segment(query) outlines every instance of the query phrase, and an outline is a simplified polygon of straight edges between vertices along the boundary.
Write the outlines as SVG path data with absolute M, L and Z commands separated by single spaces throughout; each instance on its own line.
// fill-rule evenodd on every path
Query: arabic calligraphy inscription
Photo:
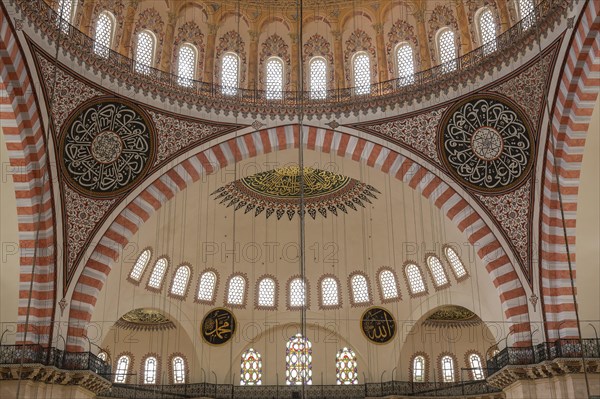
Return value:
M 201 328 L 201 335 L 206 342 L 213 345 L 222 345 L 229 341 L 235 332 L 236 326 L 236 321 L 233 313 L 226 309 L 222 308 L 215 308 L 206 314 L 202 321 Z
M 396 323 L 392 314 L 385 309 L 380 307 L 373 307 L 366 310 L 361 317 L 361 329 L 365 337 L 370 341 L 377 344 L 383 344 L 387 343 L 393 339 L 396 333 Z

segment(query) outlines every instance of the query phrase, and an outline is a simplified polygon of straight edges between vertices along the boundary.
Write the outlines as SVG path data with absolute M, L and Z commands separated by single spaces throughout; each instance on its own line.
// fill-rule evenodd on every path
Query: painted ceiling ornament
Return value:
M 285 214 L 291 221 L 295 215 L 300 213 L 300 187 L 301 177 L 300 168 L 295 165 L 275 169 L 249 176 L 232 182 L 220 188 L 211 194 L 217 200 L 228 207 L 235 206 L 235 211 L 244 208 L 245 213 L 253 211 L 256 217 L 264 211 L 267 219 L 274 213 L 279 221 Z M 347 214 L 349 208 L 356 211 L 358 206 L 364 207 L 365 202 L 370 203 L 380 192 L 372 186 L 346 176 L 323 170 L 305 167 L 303 172 L 304 190 L 304 210 L 315 220 L 317 213 L 326 218 L 328 211 L 337 216 L 339 210 Z
M 534 141 L 529 123 L 519 110 L 502 97 L 489 95 L 470 98 L 457 104 L 449 110 L 440 126 L 439 139 L 439 146 L 441 158 L 453 175 L 474 189 L 486 192 L 499 192 L 508 190 L 520 184 L 527 176 L 533 162 Z
M 152 164 L 154 157 L 156 137 L 149 118 L 137 106 L 118 99 L 102 99 L 86 103 L 77 109 L 63 126 L 61 137 L 61 164 L 70 185 L 84 195 L 108 197 L 115 196 L 127 190 L 141 178 Z
M 455 327 L 460 328 L 462 327 L 479 325 L 482 321 L 477 315 L 468 309 L 460 306 L 448 305 L 449 306 L 444 306 L 429 315 L 423 324 L 428 326 L 439 327 Z
M 139 308 L 130 311 L 125 314 L 117 321 L 115 325 L 121 328 L 132 330 L 155 331 L 174 329 L 175 327 L 173 322 L 159 311 L 157 310 L 145 308 Z

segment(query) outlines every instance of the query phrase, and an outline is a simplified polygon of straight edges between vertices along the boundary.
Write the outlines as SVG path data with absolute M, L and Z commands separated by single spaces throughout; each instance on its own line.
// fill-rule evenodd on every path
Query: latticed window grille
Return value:
M 266 98 L 271 100 L 283 98 L 283 83 L 284 69 L 283 62 L 279 58 L 273 57 L 269 58 L 266 64 Z
M 241 368 L 240 385 L 262 385 L 262 364 L 261 355 L 256 351 L 252 347 L 242 354 L 241 359 Z
M 443 382 L 454 382 L 455 378 L 454 373 L 454 362 L 451 356 L 444 356 L 441 360 L 442 376 Z
M 442 71 L 445 73 L 453 71 L 457 69 L 457 52 L 455 39 L 455 35 L 453 31 L 447 28 L 446 28 L 438 35 L 438 45 L 440 60 L 442 67 Z
M 133 280 L 139 282 L 147 266 L 151 256 L 151 252 L 148 248 L 140 254 L 135 263 L 130 273 L 129 277 Z
M 144 384 L 156 384 L 157 370 L 157 360 L 155 357 L 151 356 L 145 360 L 144 367 Z
M 227 300 L 227 304 L 232 305 L 244 305 L 244 298 L 246 281 L 243 277 L 239 275 L 234 275 L 230 280 L 228 286 Z
M 190 269 L 187 265 L 183 265 L 178 267 L 174 276 L 171 288 L 171 294 L 178 296 L 183 296 L 186 292 L 189 279 L 190 275 Z
M 533 0 L 517 0 L 518 2 L 519 15 L 520 19 L 524 19 L 523 24 L 523 29 L 526 30 L 530 28 L 533 24 L 534 19 L 535 15 L 533 14 L 534 10 L 534 4 Z
M 238 87 L 239 73 L 239 59 L 237 55 L 233 53 L 226 53 L 222 58 L 221 72 L 221 76 L 222 94 L 227 95 L 233 95 L 237 94 Z
M 465 267 L 456 253 L 451 247 L 445 247 L 445 253 L 446 257 L 452 268 L 457 278 L 464 277 L 467 273 Z
M 351 286 L 353 298 L 353 302 L 356 304 L 368 303 L 370 302 L 370 298 L 367 280 L 365 276 L 361 274 L 357 274 L 351 277 Z
M 370 59 L 367 53 L 359 52 L 353 58 L 353 70 L 355 93 L 359 95 L 366 94 L 370 93 L 371 77 L 371 72 Z
M 57 23 L 60 27 L 63 34 L 69 34 L 69 28 L 72 17 L 74 13 L 75 4 L 74 0 L 58 0 L 58 4 L 57 13 L 58 14 Z
M 355 353 L 350 349 L 345 347 L 339 351 L 336 356 L 336 371 L 337 385 L 354 385 L 358 384 L 358 380 L 357 361 Z
M 411 292 L 414 294 L 425 292 L 426 289 L 422 274 L 418 266 L 414 264 L 408 264 L 406 267 L 406 274 Z
M 149 279 L 148 286 L 155 289 L 160 289 L 162 285 L 163 280 L 168 264 L 167 260 L 164 258 L 159 258 L 155 264 Z
M 413 362 L 413 381 L 416 382 L 424 382 L 425 380 L 425 358 L 419 355 L 414 357 Z
M 266 277 L 259 282 L 258 289 L 258 306 L 265 307 L 275 307 L 275 301 L 276 283 L 272 278 Z
M 315 57 L 310 61 L 309 70 L 310 99 L 325 99 L 327 94 L 327 63 L 323 58 L 319 57 Z
M 434 282 L 437 288 L 448 284 L 448 280 L 443 268 L 443 266 L 440 261 L 436 256 L 431 255 L 427 257 L 427 263 L 433 277 Z
M 94 46 L 94 53 L 102 57 L 106 58 L 109 56 L 112 40 L 114 23 L 113 22 L 113 18 L 108 11 L 103 11 L 99 16 L 97 20 L 96 26 Z
M 115 376 L 114 381 L 116 383 L 124 383 L 126 382 L 129 365 L 130 359 L 128 356 L 124 355 L 118 358 L 117 365 L 115 372 Z
M 286 345 L 286 385 L 312 385 L 312 346 L 311 342 L 300 334 L 297 334 L 289 340 Z
M 402 44 L 397 47 L 396 54 L 397 65 L 398 73 L 399 85 L 402 86 L 414 83 L 414 66 L 413 51 L 411 46 L 407 44 Z
M 196 58 L 196 52 L 194 47 L 191 44 L 187 43 L 182 45 L 179 49 L 178 54 L 178 84 L 183 86 L 190 87 L 193 85 L 193 80 L 195 76 Z
M 485 378 L 482 365 L 481 358 L 475 353 L 473 353 L 469 355 L 469 361 L 473 378 L 476 380 L 482 380 Z
M 186 369 L 185 360 L 180 356 L 175 356 L 172 360 L 173 382 L 176 384 L 181 384 L 185 383 L 185 372 L 186 374 L 185 367 Z
M 216 284 L 216 277 L 215 273 L 211 271 L 207 271 L 202 274 L 200 278 L 198 289 L 197 298 L 198 300 L 203 301 L 209 302 L 213 300 L 214 296 L 214 292 Z
M 300 278 L 296 278 L 291 280 L 289 286 L 289 301 L 290 307 L 295 308 L 300 308 L 306 305 L 306 285 L 304 281 Z
M 383 269 L 379 274 L 379 277 L 382 294 L 385 300 L 398 298 L 399 296 L 396 277 L 392 271 Z
M 138 34 L 137 41 L 135 59 L 135 70 L 140 73 L 147 74 L 150 72 L 150 67 L 152 66 L 154 54 L 155 42 L 155 38 L 153 34 L 148 31 L 142 31 Z
M 493 52 L 497 49 L 496 34 L 496 26 L 494 18 L 492 13 L 490 9 L 486 8 L 479 15 L 479 29 L 481 38 L 481 42 L 483 46 L 483 50 L 484 54 L 488 54 Z
M 321 300 L 323 306 L 339 306 L 339 291 L 338 282 L 332 277 L 325 277 L 321 282 Z

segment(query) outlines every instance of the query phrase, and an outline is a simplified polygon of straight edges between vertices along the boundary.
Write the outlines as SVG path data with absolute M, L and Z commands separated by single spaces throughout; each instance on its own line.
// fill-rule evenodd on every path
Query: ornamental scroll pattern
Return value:
M 346 77 L 348 88 L 353 86 L 352 80 L 353 74 L 352 58 L 355 53 L 360 51 L 364 51 L 368 53 L 371 62 L 372 80 L 373 82 L 377 81 L 377 63 L 376 50 L 369 35 L 363 30 L 357 29 L 351 33 L 351 34 L 345 43 L 346 46 L 344 56 L 345 75 Z
M 327 65 L 327 86 L 330 88 L 334 87 L 334 61 L 330 43 L 322 35 L 314 34 L 304 43 L 303 47 L 304 59 L 310 63 L 310 61 L 313 57 L 318 56 L 325 58 Z M 307 63 L 305 81 L 305 87 L 309 87 L 309 77 L 310 69 Z
M 234 52 L 238 56 L 240 61 L 239 70 L 239 87 L 243 87 L 246 78 L 247 58 L 245 48 L 245 44 L 238 32 L 232 30 L 225 33 L 219 40 L 219 42 L 216 48 L 215 71 L 216 82 L 221 83 L 221 60 L 224 54 L 229 51 Z
M 157 41 L 155 50 L 155 58 L 154 62 L 158 65 L 162 51 L 164 28 L 164 23 L 160 14 L 155 8 L 148 8 L 139 13 L 139 17 L 135 26 L 134 33 L 132 37 L 133 42 L 132 49 L 136 47 L 138 33 L 143 30 L 148 30 L 153 32 L 156 36 Z
M 179 47 L 185 43 L 190 43 L 195 46 L 197 51 L 196 74 L 198 76 L 202 76 L 204 65 L 204 61 L 205 47 L 203 39 L 204 37 L 198 25 L 193 21 L 187 21 L 178 28 L 178 32 L 174 42 L 174 46 L 172 68 L 173 72 L 177 70 L 179 53 Z
M 259 59 L 259 82 L 261 83 L 261 87 L 264 87 L 266 80 L 266 62 L 269 57 L 275 56 L 280 58 L 284 64 L 284 74 L 283 79 L 284 87 L 288 87 L 290 80 L 290 75 L 291 71 L 290 64 L 290 57 L 288 49 L 289 46 L 285 42 L 283 38 L 277 34 L 273 34 L 266 39 L 262 44 L 262 48 Z
M 429 20 L 429 34 L 428 36 L 430 49 L 437 49 L 437 44 L 435 41 L 438 30 L 444 27 L 448 27 L 455 32 L 456 48 L 460 49 L 460 39 L 458 23 L 451 8 L 446 5 L 437 5 L 433 11 Z M 437 51 L 432 51 L 431 53 L 432 61 L 434 64 L 438 62 L 437 57 Z
M 412 25 L 405 21 L 401 20 L 397 20 L 392 26 L 388 34 L 388 43 L 386 47 L 387 59 L 390 76 L 396 76 L 396 59 L 395 48 L 398 43 L 407 42 L 412 47 L 413 52 L 418 49 L 418 41 Z M 420 70 L 419 65 L 420 57 L 413 57 L 413 59 L 415 70 Z

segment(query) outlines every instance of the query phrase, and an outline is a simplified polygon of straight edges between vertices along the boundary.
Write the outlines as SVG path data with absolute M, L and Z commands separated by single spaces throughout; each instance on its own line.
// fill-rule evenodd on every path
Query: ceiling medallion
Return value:
M 473 312 L 461 306 L 450 305 L 448 306 L 443 306 L 428 316 L 424 323 L 426 325 L 436 327 L 462 327 L 479 325 L 481 323 L 481 319 Z
M 366 338 L 370 341 L 377 344 L 383 344 L 387 343 L 393 339 L 396 333 L 396 329 L 397 329 L 395 320 L 392 314 L 385 309 L 380 307 L 373 307 L 366 310 L 361 317 L 361 330 Z
M 144 176 L 154 157 L 155 136 L 150 120 L 141 109 L 131 103 L 112 98 L 91 101 L 78 108 L 68 120 L 61 135 L 61 164 L 68 181 L 73 188 L 86 195 L 110 197 L 117 195 L 128 189 Z
M 312 218 L 316 218 L 317 212 L 326 218 L 328 211 L 337 216 L 339 210 L 347 214 L 347 208 L 357 210 L 356 205 L 364 207 L 364 202 L 372 203 L 370 198 L 375 199 L 380 192 L 372 186 L 346 176 L 323 170 L 307 167 L 303 169 L 302 178 L 299 166 L 289 166 L 260 173 L 234 181 L 220 188 L 211 194 L 221 203 L 229 207 L 235 205 L 235 210 L 244 208 L 246 213 L 254 210 L 255 217 L 265 211 L 267 219 L 274 213 L 279 221 L 285 214 L 290 221 L 295 215 L 300 213 L 300 183 L 304 180 L 304 209 Z
M 475 96 L 459 103 L 449 110 L 439 132 L 439 145 L 441 158 L 453 175 L 472 188 L 486 192 L 506 191 L 520 184 L 527 176 L 533 161 L 534 142 L 531 129 L 525 117 L 512 105 L 506 100 L 498 96 Z
M 208 312 L 202 320 L 201 331 L 202 338 L 208 343 L 212 345 L 222 345 L 229 341 L 235 333 L 236 327 L 236 320 L 232 312 L 227 309 L 221 308 L 215 308 Z
M 117 321 L 115 325 L 122 328 L 132 330 L 156 331 L 176 328 L 175 327 L 174 323 L 159 311 L 153 309 L 139 308 L 128 312 Z

